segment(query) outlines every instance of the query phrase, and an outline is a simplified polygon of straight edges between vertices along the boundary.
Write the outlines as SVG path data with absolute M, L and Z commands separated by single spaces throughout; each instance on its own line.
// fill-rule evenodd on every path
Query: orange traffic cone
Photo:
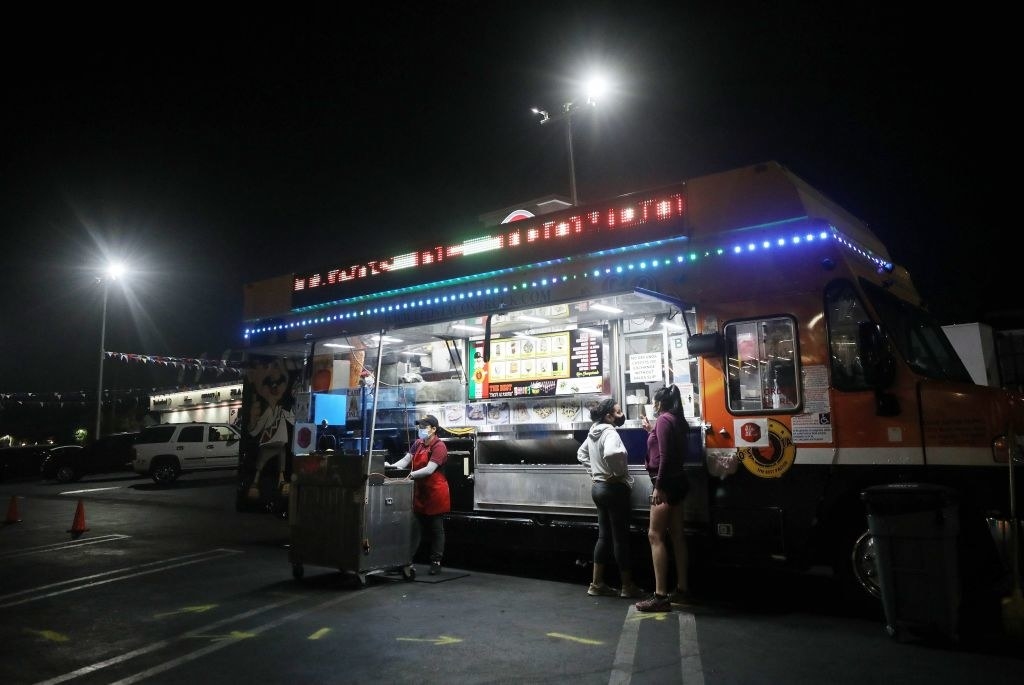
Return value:
M 76 537 L 89 530 L 85 524 L 84 504 L 80 498 L 74 517 L 72 527 L 68 532 L 74 537 Z
M 17 496 L 12 495 L 10 501 L 5 520 L 5 524 L 19 523 L 21 520 L 18 513 Z

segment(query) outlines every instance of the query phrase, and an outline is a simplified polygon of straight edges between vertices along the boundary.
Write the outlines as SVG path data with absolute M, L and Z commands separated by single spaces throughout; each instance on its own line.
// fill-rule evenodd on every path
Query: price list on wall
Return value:
M 602 345 L 602 338 L 590 335 L 585 332 L 576 331 L 573 337 L 570 355 L 570 363 L 571 375 L 577 378 L 584 378 L 596 376 L 600 376 L 602 372 L 602 359 L 601 355 Z

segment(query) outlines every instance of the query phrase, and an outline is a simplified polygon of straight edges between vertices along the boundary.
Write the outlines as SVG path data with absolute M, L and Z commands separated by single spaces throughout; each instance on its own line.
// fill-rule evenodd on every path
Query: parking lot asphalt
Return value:
M 287 556 L 288 522 L 272 516 L 234 513 L 231 484 L 210 476 L 174 489 L 146 490 L 146 481 L 111 477 L 65 486 L 1 484 L 0 502 L 16 496 L 22 521 L 0 528 L 0 681 L 7 683 L 259 682 L 264 683 L 918 683 L 1019 683 L 1024 681 L 1024 648 L 993 633 L 954 645 L 893 641 L 877 618 L 843 615 L 828 604 L 828 578 L 726 574 L 693 606 L 677 606 L 668 614 L 638 614 L 628 599 L 588 597 L 580 570 L 537 574 L 538 566 L 485 559 L 428 577 L 423 566 L 412 583 L 393 573 L 370 574 L 365 585 L 335 569 L 309 566 L 301 582 L 293 580 Z M 69 532 L 77 504 L 82 501 L 88 530 L 75 538 Z

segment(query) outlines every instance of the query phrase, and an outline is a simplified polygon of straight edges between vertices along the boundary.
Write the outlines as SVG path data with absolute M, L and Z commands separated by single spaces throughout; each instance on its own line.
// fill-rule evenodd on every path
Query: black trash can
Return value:
M 938 637 L 956 642 L 960 603 L 960 589 L 957 559 L 957 539 L 959 531 L 958 492 L 952 488 L 926 483 L 907 483 L 875 486 L 866 489 L 861 495 L 867 509 L 869 526 L 877 551 L 876 559 L 887 633 L 897 639 Z

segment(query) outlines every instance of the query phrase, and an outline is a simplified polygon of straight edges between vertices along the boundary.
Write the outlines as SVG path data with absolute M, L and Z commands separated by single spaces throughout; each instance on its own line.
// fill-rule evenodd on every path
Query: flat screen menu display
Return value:
M 490 361 L 484 362 L 483 341 L 470 342 L 470 370 L 469 399 L 498 398 L 526 398 L 601 392 L 603 381 L 603 345 L 605 330 L 594 328 L 490 340 Z

